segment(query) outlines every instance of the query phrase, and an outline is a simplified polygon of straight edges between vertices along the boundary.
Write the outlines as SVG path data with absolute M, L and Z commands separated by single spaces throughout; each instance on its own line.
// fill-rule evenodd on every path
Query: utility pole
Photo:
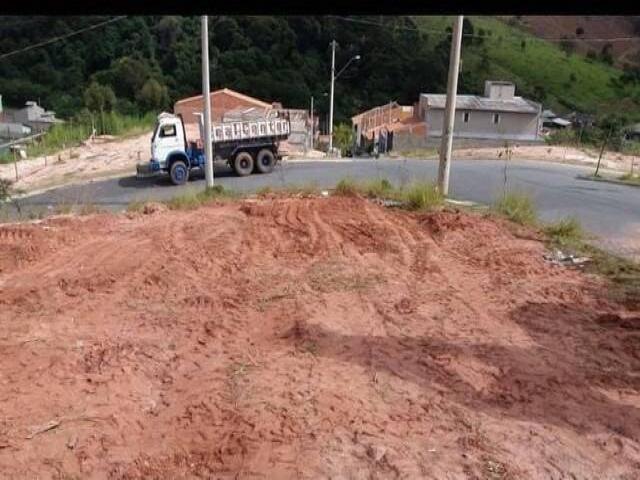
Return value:
M 332 57 L 331 74 L 330 97 L 329 127 L 329 155 L 331 155 L 333 150 L 333 108 L 334 100 L 335 60 L 335 53 L 336 41 L 332 40 L 331 44 L 332 48 Z
M 438 177 L 438 188 L 442 195 L 447 196 L 448 194 L 453 136 L 454 131 L 455 111 L 458 78 L 462 35 L 463 16 L 461 15 L 456 18 L 453 31 L 447 88 L 447 94 L 445 108 L 445 116 L 443 124 Z
M 205 169 L 206 187 L 210 188 L 214 186 L 213 164 L 212 151 L 211 128 L 210 82 L 209 75 L 209 55 L 208 16 L 204 15 L 201 18 L 201 33 L 202 37 L 201 41 L 202 45 L 202 83 L 204 110 L 204 131 Z
M 314 99 L 312 95 L 311 98 L 310 114 L 311 126 L 310 130 L 311 134 L 311 148 L 313 151 L 314 147 L 314 118 L 313 114 L 314 106 Z

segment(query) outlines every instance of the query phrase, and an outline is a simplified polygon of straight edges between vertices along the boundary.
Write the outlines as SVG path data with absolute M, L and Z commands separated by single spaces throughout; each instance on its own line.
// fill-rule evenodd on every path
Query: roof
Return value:
M 405 111 L 403 106 L 399 105 L 396 100 L 389 103 L 391 104 L 387 104 L 386 104 L 374 107 L 361 113 L 351 117 L 352 121 L 355 121 L 359 119 L 368 113 L 372 112 L 377 110 L 388 109 L 390 105 L 393 109 L 402 107 L 402 111 Z
M 251 97 L 227 88 L 223 88 L 210 93 L 211 96 L 224 93 L 235 97 L 254 104 L 254 105 L 265 108 L 273 106 L 269 103 L 267 103 L 253 97 Z M 202 94 L 194 96 L 190 97 L 179 100 L 174 104 L 177 105 L 195 100 L 202 99 Z
M 554 124 L 565 127 L 570 125 L 573 123 L 569 121 L 558 117 L 555 118 L 551 120 Z
M 634 133 L 640 133 L 640 123 L 638 123 L 627 126 L 625 129 L 627 132 Z
M 457 95 L 456 100 L 456 110 L 473 110 L 492 111 L 522 113 L 539 113 L 539 105 L 522 97 L 516 96 L 510 99 L 494 99 L 473 95 Z M 421 94 L 421 98 L 426 98 L 428 107 L 438 109 L 444 109 L 446 101 L 446 94 Z

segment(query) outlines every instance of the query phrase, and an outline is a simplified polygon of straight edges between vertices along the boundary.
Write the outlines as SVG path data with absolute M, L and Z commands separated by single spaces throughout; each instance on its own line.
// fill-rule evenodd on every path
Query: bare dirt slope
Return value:
M 455 212 L 415 215 L 386 209 L 363 200 L 331 197 L 316 199 L 276 199 L 212 205 L 193 211 L 51 219 L 35 225 L 0 226 L 0 476 L 7 478 L 585 478 L 637 479 L 640 463 L 640 314 L 612 302 L 600 280 L 545 263 L 541 244 L 525 232 L 515 233 L 492 220 Z
M 589 39 L 625 38 L 637 36 L 640 25 L 640 16 L 605 16 L 601 15 L 591 16 L 549 16 L 525 16 L 521 19 L 527 29 L 536 35 L 545 38 L 579 38 L 583 40 L 572 43 L 578 52 L 585 54 L 591 50 L 599 54 L 606 42 L 600 41 L 589 41 Z M 640 49 L 637 41 L 611 41 L 611 52 L 617 66 L 628 64 L 636 65 L 640 64 Z M 577 36 L 577 31 L 580 27 L 583 33 Z

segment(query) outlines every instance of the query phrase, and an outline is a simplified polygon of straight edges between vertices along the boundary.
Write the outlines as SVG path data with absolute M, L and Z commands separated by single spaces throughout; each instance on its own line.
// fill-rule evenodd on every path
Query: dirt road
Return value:
M 7 478 L 358 478 L 636 478 L 640 468 L 640 318 L 636 305 L 616 305 L 599 279 L 545 263 L 541 244 L 526 231 L 512 233 L 501 223 L 464 213 L 446 212 L 419 215 L 385 209 L 363 200 L 331 197 L 316 199 L 276 199 L 209 205 L 195 211 L 51 219 L 35 225 L 0 226 L 0 472 Z

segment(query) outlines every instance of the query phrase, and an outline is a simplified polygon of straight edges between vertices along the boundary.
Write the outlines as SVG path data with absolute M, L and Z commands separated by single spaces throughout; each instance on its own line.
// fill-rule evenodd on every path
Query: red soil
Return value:
M 14 478 L 637 478 L 640 471 L 640 317 L 609 300 L 605 286 L 596 278 L 545 263 L 543 246 L 534 238 L 514 233 L 500 222 L 463 213 L 411 214 L 389 210 L 357 198 L 265 200 L 206 206 L 195 211 L 50 219 L 40 224 L 0 226 L 0 476 Z

